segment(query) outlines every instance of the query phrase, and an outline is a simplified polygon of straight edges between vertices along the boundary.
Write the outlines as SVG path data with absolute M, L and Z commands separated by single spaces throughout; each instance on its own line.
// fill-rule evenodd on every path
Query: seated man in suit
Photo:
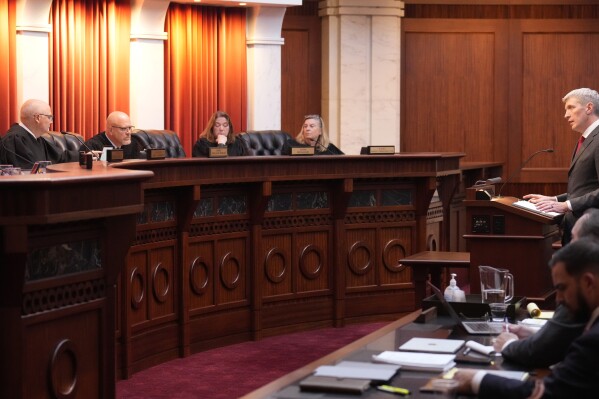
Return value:
M 542 379 L 531 379 L 524 381 L 509 379 L 486 373 L 484 370 L 464 369 L 457 372 L 454 378 L 460 382 L 459 390 L 464 393 L 475 393 L 481 398 L 563 398 L 569 397 L 584 398 L 596 397 L 599 390 L 599 242 L 588 238 L 582 238 L 558 250 L 549 262 L 552 278 L 556 292 L 556 299 L 559 304 L 563 304 L 573 314 L 585 318 L 587 322 L 584 331 L 568 348 L 564 360 L 554 366 L 550 374 Z
M 22 104 L 20 111 L 20 122 L 11 126 L 6 135 L 1 139 L 0 152 L 0 162 L 3 164 L 11 164 L 16 167 L 20 167 L 23 169 L 31 169 L 35 162 L 40 161 L 50 161 L 54 163 L 69 162 L 73 160 L 68 152 L 53 146 L 41 137 L 45 133 L 49 132 L 50 126 L 53 122 L 53 117 L 51 107 L 46 103 L 40 100 L 33 99 L 29 99 Z
M 579 319 L 564 306 L 558 306 L 554 316 L 539 331 L 520 325 L 509 325 L 509 332 L 500 334 L 496 339 L 494 345 L 495 350 L 502 353 L 503 358 L 533 368 L 548 367 L 563 360 L 571 342 L 581 334 L 586 324 L 585 320 Z M 577 220 L 572 229 L 572 242 L 585 237 L 599 242 L 599 209 L 590 208 Z
M 87 151 L 90 149 L 96 152 L 102 152 L 104 147 L 123 149 L 123 153 L 124 159 L 139 159 L 143 157 L 140 151 L 142 150 L 136 143 L 132 143 L 131 135 L 134 128 L 129 117 L 126 113 L 118 111 L 114 111 L 107 116 L 106 125 L 106 130 L 96 135 L 85 142 L 85 146 L 81 146 L 80 151 Z

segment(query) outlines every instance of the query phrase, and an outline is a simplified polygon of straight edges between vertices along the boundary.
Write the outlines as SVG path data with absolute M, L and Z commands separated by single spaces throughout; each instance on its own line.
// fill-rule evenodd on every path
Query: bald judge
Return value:
M 90 139 L 86 141 L 84 146 L 81 146 L 80 151 L 89 151 L 89 149 L 101 152 L 104 147 L 123 149 L 123 153 L 124 159 L 137 159 L 142 158 L 141 149 L 136 142 L 132 142 L 131 134 L 134 128 L 129 117 L 126 113 L 119 111 L 114 111 L 108 115 L 106 122 L 106 130 L 94 136 Z
M 20 111 L 20 122 L 11 126 L 6 135 L 2 138 L 0 148 L 0 162 L 3 164 L 8 164 L 25 169 L 31 169 L 35 162 L 40 161 L 50 161 L 54 163 L 68 162 L 74 160 L 72 155 L 68 151 L 64 151 L 59 147 L 53 146 L 40 136 L 49 132 L 50 126 L 53 122 L 53 117 L 51 107 L 46 103 L 40 100 L 34 99 L 29 99 L 22 104 Z

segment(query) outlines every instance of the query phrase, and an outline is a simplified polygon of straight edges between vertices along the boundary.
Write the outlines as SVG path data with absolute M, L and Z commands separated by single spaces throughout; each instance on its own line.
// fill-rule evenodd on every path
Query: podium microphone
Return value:
M 92 158 L 98 161 L 99 157 L 97 157 L 90 147 L 86 145 L 84 141 L 77 135 L 70 132 L 64 131 L 60 131 L 61 134 L 65 135 L 69 135 L 75 137 L 75 138 L 88 152 L 92 154 Z
M 526 164 L 530 161 L 536 156 L 541 153 L 553 153 L 555 149 L 551 148 L 547 148 L 547 149 L 538 150 L 528 157 L 515 172 L 510 175 L 502 185 L 499 191 L 498 196 L 499 197 L 501 197 L 501 193 L 505 185 L 515 176 L 520 173 L 522 169 L 526 166 Z

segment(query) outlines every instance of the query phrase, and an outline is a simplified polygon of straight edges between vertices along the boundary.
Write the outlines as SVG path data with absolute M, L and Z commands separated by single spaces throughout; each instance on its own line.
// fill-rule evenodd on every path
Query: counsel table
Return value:
M 318 366 L 335 364 L 342 360 L 361 361 L 370 361 L 372 355 L 388 350 L 395 350 L 412 337 L 449 338 L 473 340 L 486 345 L 490 344 L 490 336 L 469 336 L 459 327 L 452 329 L 452 319 L 443 316 L 426 323 L 418 323 L 414 322 L 420 314 L 419 310 L 409 314 L 361 339 L 266 385 L 242 397 L 241 399 L 278 399 L 341 398 L 391 398 L 390 394 L 370 388 L 361 395 L 357 395 L 333 393 L 320 393 L 316 397 L 314 393 L 301 392 L 298 383 L 304 378 L 310 375 Z M 434 394 L 418 391 L 429 379 L 437 377 L 438 373 L 429 373 L 400 370 L 389 385 L 407 388 L 412 392 L 409 398 L 435 398 Z M 493 368 L 515 370 L 512 364 L 502 364 L 501 357 L 497 357 Z M 478 366 L 465 365 L 461 367 L 473 368 Z

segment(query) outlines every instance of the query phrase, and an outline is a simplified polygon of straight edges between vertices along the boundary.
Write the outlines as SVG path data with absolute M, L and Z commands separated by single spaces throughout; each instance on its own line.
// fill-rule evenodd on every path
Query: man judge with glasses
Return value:
M 0 163 L 4 164 L 8 164 L 25 169 L 31 169 L 36 161 L 50 161 L 54 163 L 68 162 L 72 160 L 68 151 L 63 151 L 52 145 L 42 138 L 43 134 L 48 133 L 53 120 L 51 107 L 46 103 L 40 100 L 33 99 L 29 99 L 22 104 L 20 111 L 20 122 L 12 125 L 6 134 L 1 140 L 0 145 Z
M 108 115 L 106 122 L 106 128 L 105 132 L 99 133 L 88 140 L 81 146 L 80 151 L 89 151 L 90 149 L 101 153 L 104 147 L 122 149 L 123 153 L 124 159 L 138 159 L 142 158 L 141 149 L 136 142 L 132 142 L 131 134 L 134 128 L 131 122 L 130 118 L 125 112 L 115 111 Z

